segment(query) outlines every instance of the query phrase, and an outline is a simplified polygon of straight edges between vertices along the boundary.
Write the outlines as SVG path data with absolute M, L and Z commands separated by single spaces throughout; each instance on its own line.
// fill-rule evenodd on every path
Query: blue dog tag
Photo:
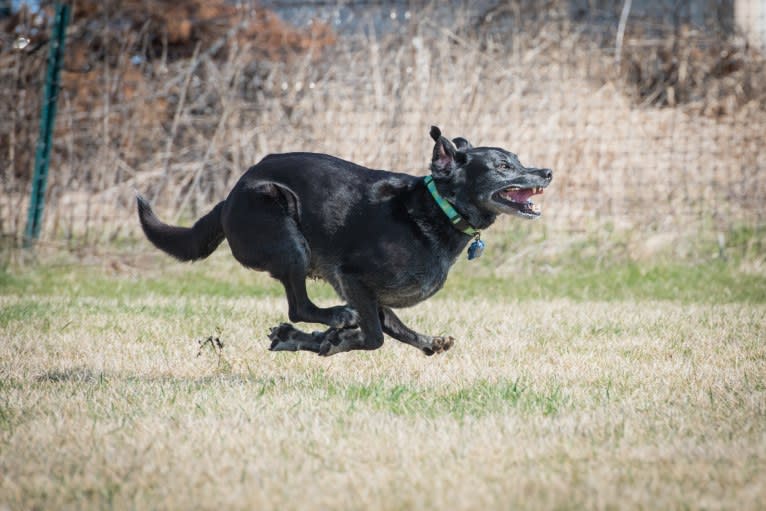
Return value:
M 472 260 L 477 258 L 481 256 L 484 250 L 485 244 L 481 239 L 477 238 L 471 244 L 468 249 L 468 260 Z

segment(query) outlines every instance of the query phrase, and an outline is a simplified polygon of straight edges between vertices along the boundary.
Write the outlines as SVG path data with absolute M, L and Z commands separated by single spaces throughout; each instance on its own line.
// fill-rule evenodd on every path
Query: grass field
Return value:
M 636 262 L 564 257 L 544 261 L 534 252 L 521 264 L 498 258 L 498 247 L 477 264 L 460 261 L 444 290 L 433 299 L 400 315 L 419 331 L 453 335 L 459 340 L 450 352 L 430 358 L 391 339 L 376 353 L 353 352 L 326 359 L 307 353 L 269 353 L 267 329 L 286 319 L 286 305 L 279 288 L 266 277 L 237 267 L 223 248 L 204 264 L 180 265 L 160 256 L 145 255 L 109 262 L 108 257 L 14 267 L 0 275 L 0 509 L 132 508 L 141 509 L 762 509 L 766 498 L 766 282 L 762 265 L 730 260 Z M 313 283 L 309 292 L 325 305 L 333 301 L 329 288 Z M 223 349 L 199 342 L 209 336 L 220 337 Z

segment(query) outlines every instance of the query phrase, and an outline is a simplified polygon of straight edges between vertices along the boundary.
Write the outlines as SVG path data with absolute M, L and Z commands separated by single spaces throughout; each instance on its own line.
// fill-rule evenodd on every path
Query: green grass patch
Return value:
M 455 390 L 445 391 L 441 389 L 425 388 L 405 384 L 389 385 L 382 382 L 342 384 L 330 381 L 321 381 L 316 384 L 324 387 L 329 396 L 340 398 L 347 403 L 350 410 L 355 410 L 361 407 L 368 406 L 377 410 L 404 416 L 424 416 L 429 417 L 450 416 L 456 419 L 462 419 L 468 417 L 480 417 L 514 410 L 520 413 L 530 414 L 553 415 L 571 402 L 560 386 L 551 384 L 543 388 L 536 388 L 517 379 L 494 382 L 481 380 Z
M 755 275 L 741 272 L 733 265 L 719 260 L 702 263 L 688 264 L 673 262 L 663 263 L 614 262 L 605 264 L 590 260 L 543 267 L 538 271 L 526 267 L 511 277 L 497 277 L 473 271 L 464 264 L 454 271 L 442 292 L 469 298 L 491 296 L 495 299 L 515 301 L 532 299 L 567 298 L 580 301 L 643 300 L 667 300 L 688 303 L 730 303 L 737 302 L 766 303 L 766 275 Z
M 558 246 L 547 240 L 544 232 L 524 230 L 517 232 L 510 230 L 496 233 L 482 259 L 468 262 L 462 254 L 439 295 L 471 298 L 488 296 L 501 301 L 560 298 L 588 301 L 633 300 L 666 300 L 688 303 L 766 302 L 766 274 L 751 270 L 763 264 L 766 249 L 762 230 L 744 228 L 727 233 L 725 251 L 715 242 L 699 242 L 695 258 L 675 257 L 666 252 L 651 258 L 638 260 L 631 257 L 630 242 L 611 241 L 607 247 L 594 240 L 569 241 Z M 245 269 L 222 247 L 208 260 L 193 264 L 176 262 L 158 253 L 143 260 L 139 268 L 126 264 L 117 272 L 108 264 L 85 266 L 74 260 L 61 257 L 53 263 L 0 269 L 0 295 L 19 295 L 111 297 L 133 298 L 153 294 L 161 296 L 280 297 L 284 294 L 281 284 L 264 273 Z M 316 299 L 335 299 L 335 294 L 330 286 L 320 281 L 308 281 L 310 295 Z
M 47 331 L 49 324 L 48 318 L 51 313 L 51 307 L 48 303 L 42 304 L 31 300 L 27 300 L 7 305 L 0 306 L 0 328 L 7 328 L 16 322 L 43 321 L 46 325 L 40 325 L 42 329 Z
M 35 295 L 75 297 L 79 296 L 132 298 L 154 294 L 162 296 L 208 296 L 231 297 L 251 296 L 256 297 L 277 296 L 283 292 L 282 285 L 265 275 L 246 270 L 232 261 L 227 272 L 222 272 L 219 264 L 206 268 L 204 263 L 197 265 L 177 264 L 172 268 L 168 262 L 160 262 L 157 269 L 149 271 L 143 276 L 137 273 L 116 274 L 99 267 L 86 267 L 74 264 L 28 267 L 16 270 L 14 275 L 9 275 L 7 270 L 0 270 L 0 295 L 31 294 Z
M 144 417 L 179 418 L 192 413 L 196 416 L 229 417 L 233 411 L 228 399 L 244 394 L 252 401 L 261 401 L 264 407 L 281 398 L 284 390 L 273 378 L 256 378 L 239 375 L 217 375 L 193 379 L 166 377 L 151 378 L 100 372 L 83 366 L 66 369 L 53 369 L 37 376 L 21 391 L 31 396 L 48 396 L 44 404 L 28 403 L 12 406 L 0 398 L 0 431 L 11 432 L 43 417 L 57 417 L 62 413 L 61 402 L 79 403 L 75 409 L 67 409 L 66 413 L 76 413 L 90 421 L 105 421 L 124 426 Z M 370 411 L 381 412 L 398 417 L 441 419 L 460 421 L 507 414 L 548 417 L 569 411 L 574 407 L 569 393 L 556 383 L 537 384 L 519 379 L 495 381 L 483 379 L 449 390 L 438 387 L 425 387 L 407 383 L 389 384 L 382 382 L 361 383 L 335 378 L 314 378 L 292 382 L 291 390 L 299 392 L 309 402 L 325 402 L 328 410 L 336 406 L 348 415 L 359 414 L 363 416 Z M 7 392 L 20 390 L 11 388 L 11 382 L 5 382 L 0 387 Z

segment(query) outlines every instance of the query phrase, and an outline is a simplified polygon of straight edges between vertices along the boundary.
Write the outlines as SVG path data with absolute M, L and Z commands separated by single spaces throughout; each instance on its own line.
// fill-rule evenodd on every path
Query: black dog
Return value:
M 382 345 L 385 333 L 430 355 L 450 349 L 452 337 L 433 337 L 412 331 L 397 318 L 392 309 L 414 305 L 433 295 L 444 283 L 450 268 L 471 240 L 476 240 L 469 251 L 479 251 L 479 231 L 490 226 L 499 214 L 506 213 L 534 219 L 541 211 L 528 198 L 541 192 L 552 180 L 552 170 L 525 168 L 514 154 L 499 148 L 473 147 L 464 138 L 446 139 L 436 126 L 429 133 L 435 141 L 430 176 L 422 177 L 370 169 L 327 155 L 307 153 L 270 154 L 243 175 L 227 197 L 190 228 L 170 226 L 159 221 L 146 201 L 137 197 L 140 222 L 148 239 L 157 247 L 181 261 L 204 259 L 226 238 L 235 258 L 246 267 L 268 272 L 282 283 L 287 294 L 290 321 L 322 323 L 332 327 L 324 332 L 305 333 L 286 323 L 271 330 L 271 350 L 308 350 L 325 356 L 356 349 L 375 350 Z M 320 309 L 307 296 L 305 278 L 320 277 L 330 283 L 348 305 Z

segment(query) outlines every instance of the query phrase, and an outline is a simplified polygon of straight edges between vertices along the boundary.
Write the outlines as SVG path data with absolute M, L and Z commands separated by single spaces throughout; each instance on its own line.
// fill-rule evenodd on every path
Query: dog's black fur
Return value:
M 155 246 L 183 262 L 206 258 L 226 238 L 236 260 L 249 268 L 268 272 L 285 286 L 291 322 L 318 322 L 332 327 L 323 332 L 305 333 L 286 323 L 271 330 L 272 350 L 306 350 L 326 355 L 357 349 L 377 349 L 383 344 L 383 333 L 414 346 L 429 355 L 449 349 L 454 340 L 450 337 L 433 337 L 412 331 L 398 319 L 391 309 L 415 305 L 442 288 L 450 268 L 472 238 L 454 227 L 426 188 L 423 178 L 379 170 L 373 170 L 325 154 L 291 153 L 268 156 L 247 171 L 224 200 L 189 228 L 170 226 L 159 221 L 146 201 L 138 196 L 138 213 L 145 235 Z M 446 139 L 435 126 L 430 131 L 435 143 L 430 171 L 439 192 L 477 231 L 489 227 L 500 213 L 510 213 L 532 218 L 540 214 L 525 198 L 546 188 L 553 176 L 549 169 L 524 168 L 515 155 L 501 148 L 473 147 L 464 138 Z M 348 305 L 320 309 L 307 296 L 305 278 L 318 277 L 328 281 Z M 520 203 L 509 199 L 509 188 L 526 193 Z

